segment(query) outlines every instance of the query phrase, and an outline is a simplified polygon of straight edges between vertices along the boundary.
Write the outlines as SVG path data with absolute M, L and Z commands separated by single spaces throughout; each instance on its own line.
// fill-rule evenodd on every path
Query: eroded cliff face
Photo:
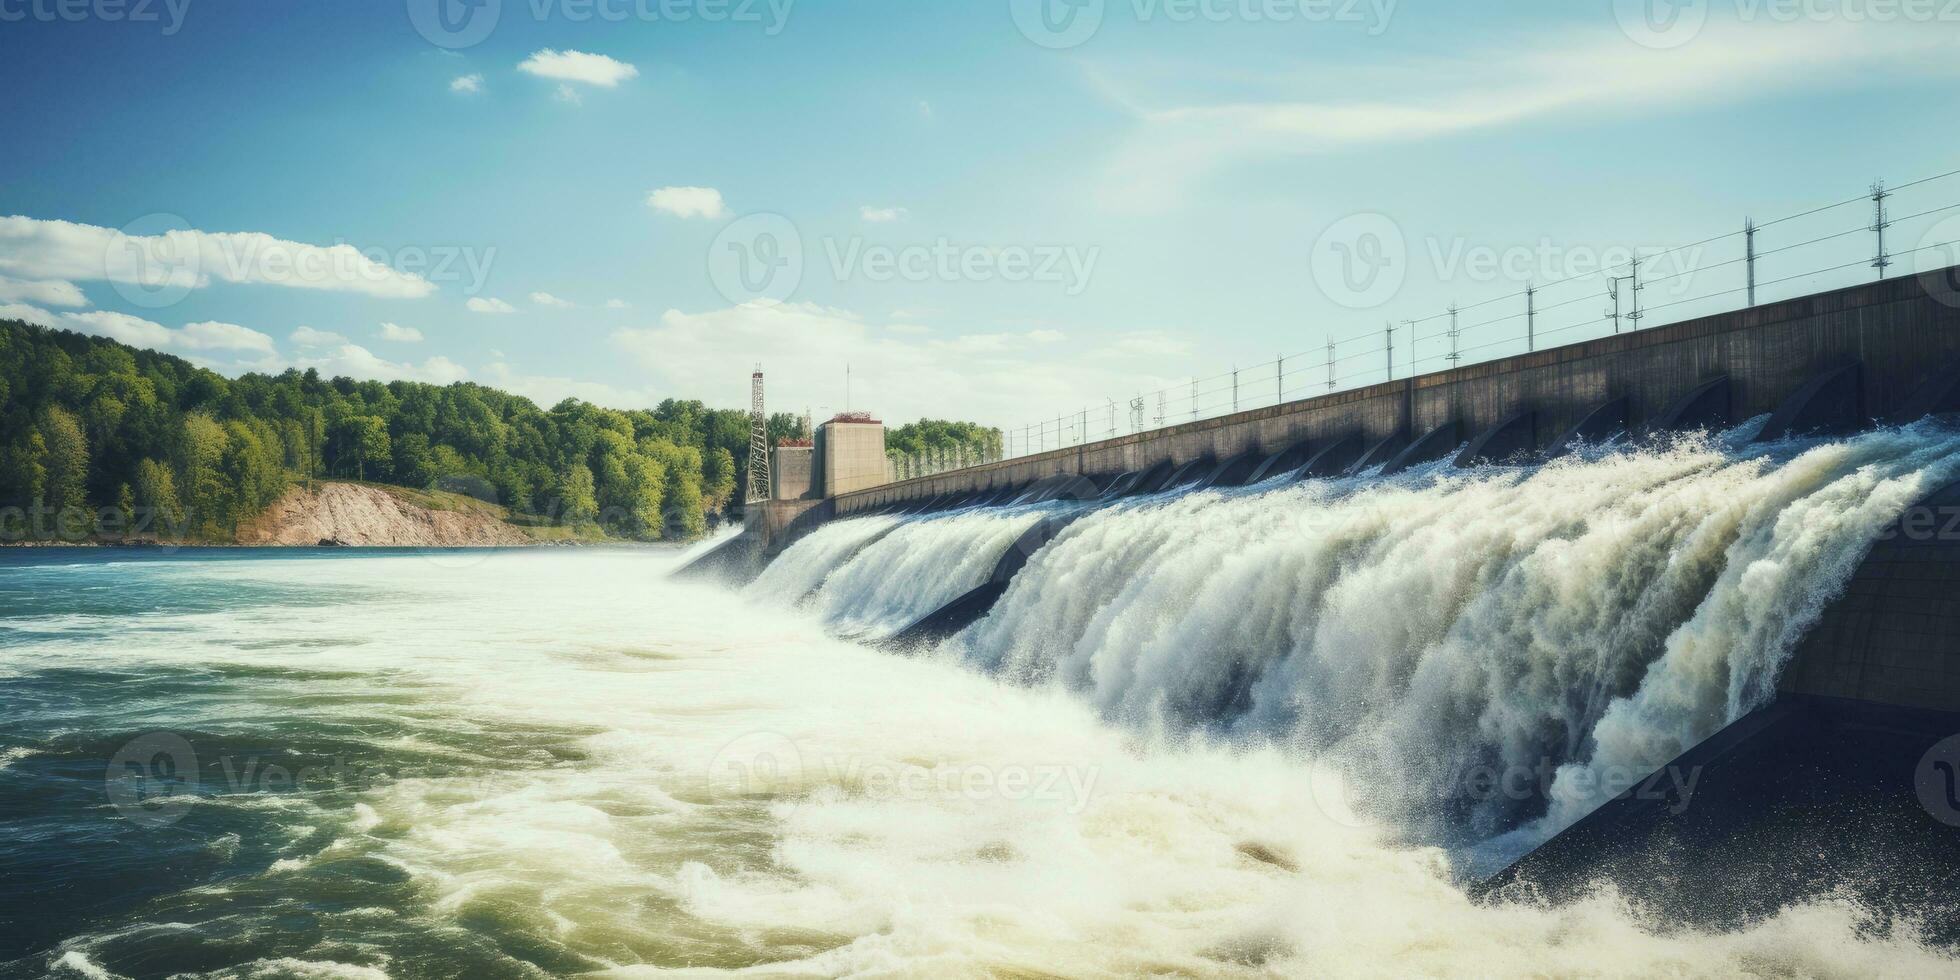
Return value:
M 406 547 L 502 547 L 534 544 L 533 538 L 484 509 L 437 510 L 425 507 L 383 489 L 348 483 L 322 483 L 310 493 L 301 487 L 293 487 L 250 525 L 239 529 L 238 544 L 276 546 L 315 546 L 326 543 L 354 546 Z

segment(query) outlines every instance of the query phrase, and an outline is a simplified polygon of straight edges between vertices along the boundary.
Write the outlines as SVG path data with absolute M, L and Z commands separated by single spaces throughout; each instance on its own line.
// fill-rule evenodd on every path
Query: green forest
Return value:
M 1002 432 L 997 428 L 984 427 L 975 423 L 928 419 L 922 419 L 888 430 L 886 444 L 888 455 L 896 457 L 928 453 L 959 452 L 962 448 L 974 457 L 998 458 L 1002 450 Z
M 325 378 L 312 370 L 227 378 L 178 358 L 87 335 L 0 320 L 0 532 L 10 540 L 136 533 L 168 540 L 222 542 L 300 479 L 331 478 L 461 492 L 509 507 L 514 520 L 565 526 L 629 540 L 698 538 L 735 503 L 745 480 L 750 417 L 746 411 L 713 409 L 693 400 L 666 400 L 651 410 L 618 411 L 570 399 L 544 411 L 527 399 L 469 382 L 449 385 Z M 770 440 L 804 435 L 800 418 L 782 413 L 769 418 Z

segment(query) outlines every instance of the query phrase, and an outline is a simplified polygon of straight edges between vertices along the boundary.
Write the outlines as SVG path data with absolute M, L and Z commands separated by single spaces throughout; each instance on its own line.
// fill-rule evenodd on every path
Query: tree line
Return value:
M 568 399 L 546 411 L 522 397 L 465 381 L 446 386 L 322 377 L 313 369 L 227 378 L 179 358 L 83 334 L 0 320 L 0 531 L 14 539 L 49 535 L 53 521 L 84 520 L 98 532 L 134 527 L 169 540 L 225 541 L 297 481 L 332 478 L 464 492 L 505 505 L 519 518 L 563 524 L 632 540 L 693 539 L 739 504 L 746 481 L 750 418 L 746 411 L 710 409 L 699 401 L 667 399 L 651 410 L 619 411 Z M 799 418 L 781 413 L 767 420 L 771 439 L 807 435 Z
M 888 430 L 886 440 L 887 454 L 893 456 L 908 456 L 925 452 L 956 452 L 964 449 L 972 457 L 998 457 L 1003 447 L 1003 435 L 1001 429 L 981 426 L 977 423 L 931 419 L 923 419 Z

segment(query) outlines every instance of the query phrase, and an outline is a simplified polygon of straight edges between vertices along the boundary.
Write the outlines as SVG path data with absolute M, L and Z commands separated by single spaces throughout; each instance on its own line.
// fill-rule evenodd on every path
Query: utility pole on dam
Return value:
M 746 499 L 751 502 L 770 499 L 769 454 L 767 443 L 767 422 L 764 405 L 764 376 L 759 362 L 752 373 L 751 434 Z
M 1889 224 L 1886 214 L 1885 201 L 1891 194 L 1880 179 L 1871 186 L 1871 199 L 1874 204 L 1875 217 L 1871 229 L 1877 234 L 1877 255 L 1872 265 L 1878 272 L 1878 277 L 1882 279 L 1888 266 L 1892 263 L 1885 246 L 1885 231 Z

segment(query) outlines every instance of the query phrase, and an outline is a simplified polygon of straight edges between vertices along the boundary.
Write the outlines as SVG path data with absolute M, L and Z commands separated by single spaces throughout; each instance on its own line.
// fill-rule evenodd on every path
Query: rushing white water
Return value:
M 1396 477 L 1273 483 L 1238 491 L 1173 494 L 1102 508 L 1075 522 L 1033 558 L 991 613 L 938 651 L 1017 683 L 1075 691 L 1104 717 L 1144 731 L 1205 732 L 1244 744 L 1280 744 L 1344 775 L 1357 807 L 1486 870 L 1514 857 L 1768 699 L 1795 643 L 1854 569 L 1881 528 L 1916 499 L 1960 475 L 1960 434 L 1932 422 L 1837 440 L 1746 446 L 1747 425 L 1728 437 L 1686 437 L 1660 445 L 1593 451 L 1538 468 L 1425 469 Z M 920 565 L 969 560 L 979 537 L 949 523 L 923 523 L 860 554 L 836 573 L 852 583 L 849 620 L 907 619 L 931 611 L 910 579 Z M 1530 791 L 1464 793 L 1467 774 L 1489 771 Z
M 852 520 L 831 522 L 810 533 L 767 565 L 747 589 L 750 595 L 787 604 L 800 603 L 822 584 L 829 574 L 856 554 L 869 543 L 898 525 L 902 519 L 896 516 L 878 515 Z
M 1446 851 L 1400 843 L 1396 830 L 1329 805 L 1310 749 L 1145 733 L 1104 721 L 1097 707 L 1063 686 L 1013 686 L 957 663 L 900 657 L 823 637 L 812 614 L 663 578 L 674 562 L 662 554 L 549 551 L 443 561 L 425 556 L 140 560 L 114 566 L 7 570 L 7 596 L 36 596 L 0 618 L 0 666 L 9 694 L 41 707 L 7 722 L 4 749 L 31 751 L 0 776 L 14 779 L 51 757 L 82 775 L 72 819 L 116 839 L 101 860 L 124 882 L 132 855 L 171 852 L 205 871 L 173 890 L 89 916 L 3 976 L 387 977 L 573 975 L 644 977 L 753 969 L 773 976 L 1224 975 L 1929 975 L 1955 966 L 1904 929 L 1870 931 L 1865 913 L 1839 901 L 1798 905 L 1740 931 L 1707 934 L 1645 919 L 1605 893 L 1564 907 L 1472 903 L 1453 885 Z M 279 792 L 263 774 L 209 795 L 172 827 L 121 826 L 101 798 L 102 756 L 133 732 L 182 731 L 218 783 L 332 747 L 378 778 Z
M 869 518 L 839 522 L 835 528 L 823 528 L 790 548 L 777 561 L 790 563 L 796 581 L 808 580 L 825 561 L 849 560 L 821 575 L 822 587 L 813 604 L 830 629 L 841 635 L 872 640 L 894 634 L 985 582 L 1004 553 L 1025 532 L 1066 504 L 996 508 L 974 508 L 904 520 L 881 537 L 866 534 L 857 527 L 889 518 Z M 859 551 L 849 552 L 842 542 L 874 538 Z M 758 589 L 769 590 L 778 586 L 759 582 Z

